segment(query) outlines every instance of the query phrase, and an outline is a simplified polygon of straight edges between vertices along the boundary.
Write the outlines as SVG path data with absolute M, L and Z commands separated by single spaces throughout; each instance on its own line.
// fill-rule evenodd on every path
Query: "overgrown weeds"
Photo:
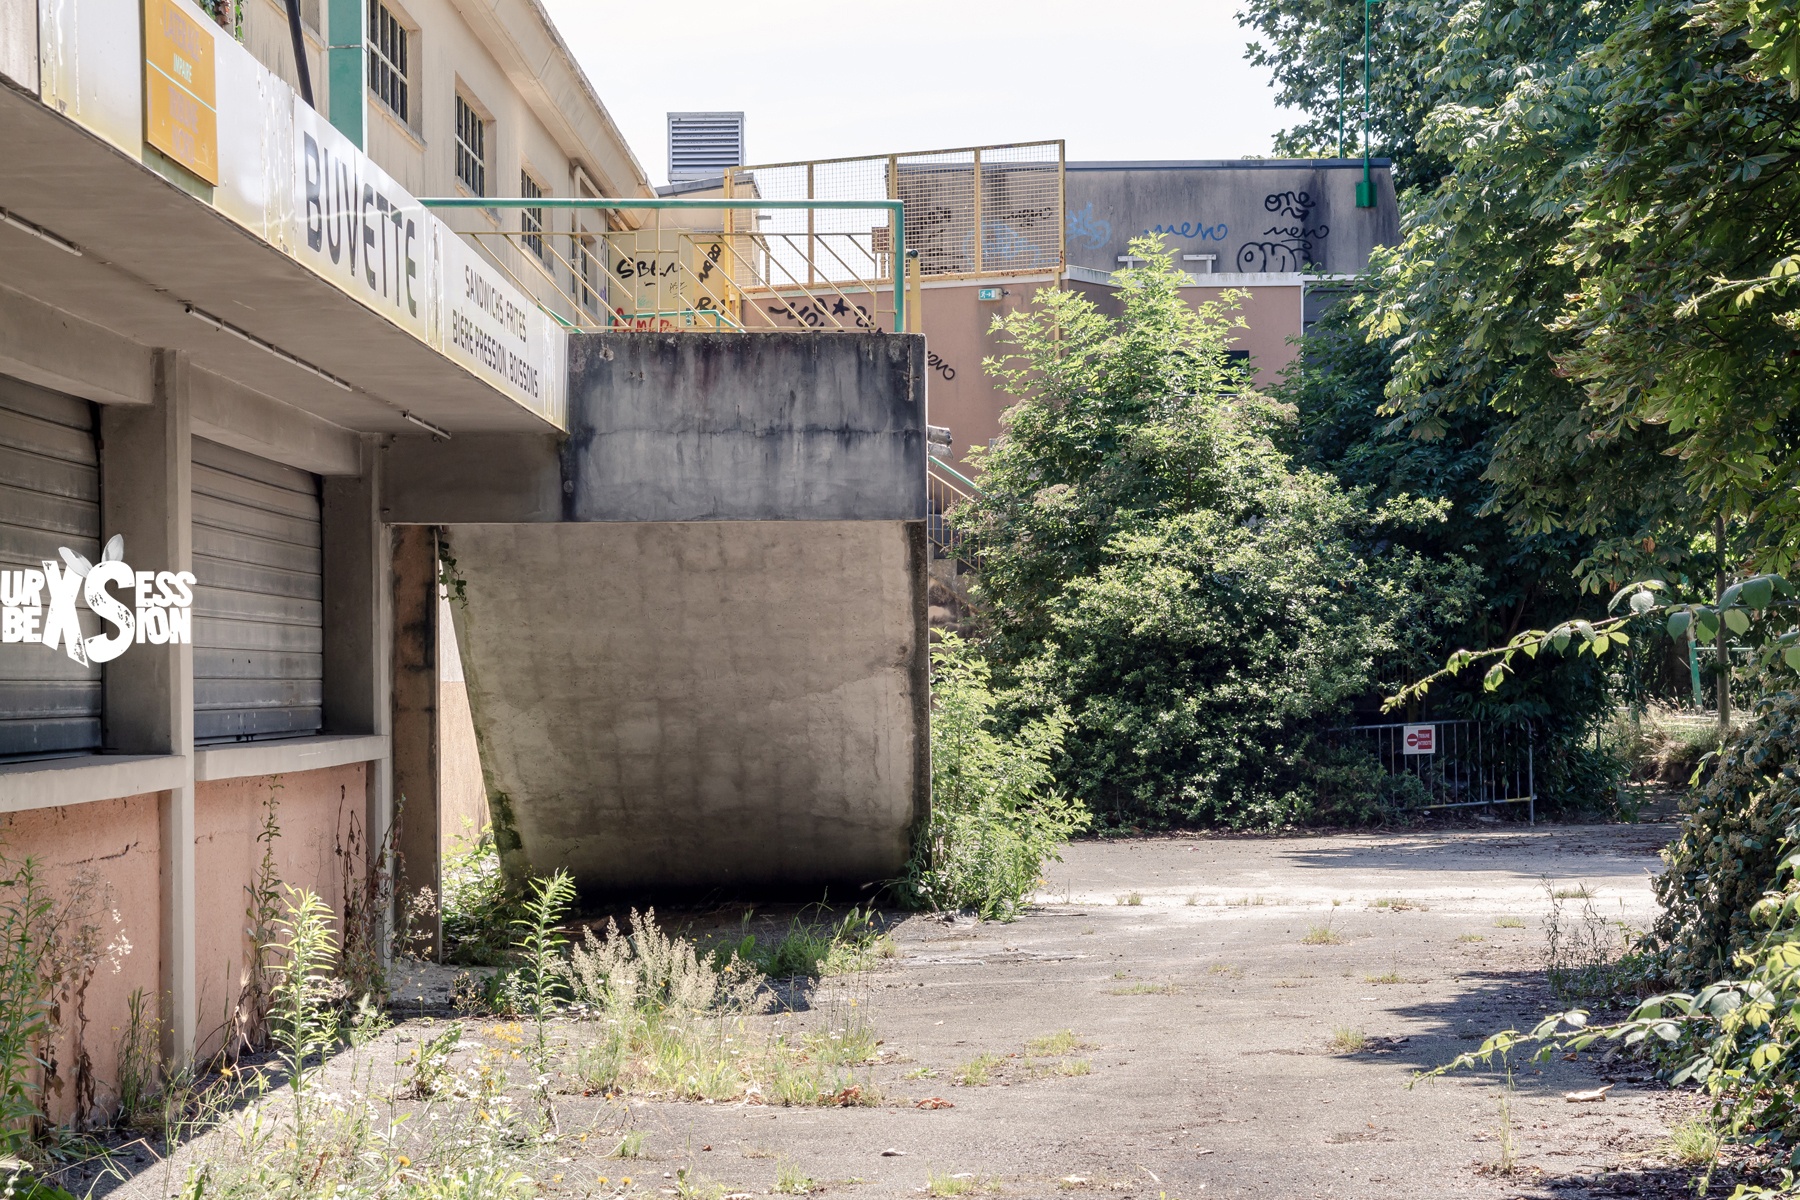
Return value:
M 854 906 L 838 920 L 808 920 L 804 912 L 794 917 L 782 935 L 768 940 L 751 931 L 753 912 L 745 912 L 737 941 L 716 946 L 709 952 L 716 966 L 723 968 L 734 958 L 767 977 L 778 979 L 802 978 L 815 980 L 858 972 L 896 954 L 894 942 L 882 929 L 873 910 Z M 821 918 L 829 911 L 819 906 Z
M 442 931 L 445 961 L 472 966 L 507 965 L 512 959 L 514 922 L 521 915 L 523 894 L 509 883 L 501 866 L 492 830 L 484 830 L 473 840 L 459 841 L 445 854 L 442 869 Z
M 1592 891 L 1586 888 L 1557 889 L 1545 882 L 1550 907 L 1545 920 L 1545 975 L 1555 996 L 1563 1000 L 1606 997 L 1632 989 L 1643 973 L 1640 967 L 1626 956 L 1629 938 L 1623 925 L 1602 915 L 1596 908 Z M 1571 899 L 1580 899 L 1580 908 L 1570 912 L 1566 902 Z
M 999 701 L 991 687 L 989 666 L 966 644 L 951 634 L 932 649 L 932 803 L 930 817 L 917 836 L 911 860 L 897 890 L 903 902 L 935 910 L 973 910 L 985 919 L 1012 920 L 1039 885 L 1044 863 L 1059 860 L 1062 846 L 1089 823 L 1087 811 L 1057 788 L 1051 763 L 1061 747 L 1066 720 L 1057 713 L 1025 724 L 1013 734 L 1001 731 L 995 718 Z
M 589 930 L 572 949 L 569 982 L 576 1010 L 589 1018 L 598 1033 L 576 1049 L 573 1069 L 584 1090 L 601 1094 L 637 1093 L 697 1100 L 755 1099 L 774 1104 L 852 1106 L 878 1103 L 880 1095 L 864 1065 L 874 1055 L 875 1035 L 853 998 L 826 1005 L 822 1025 L 796 1036 L 783 1029 L 757 1030 L 748 1019 L 767 1010 L 769 999 L 762 975 L 733 954 L 722 968 L 684 939 L 671 937 L 658 928 L 653 914 L 632 912 L 628 934 L 610 920 L 600 937 Z

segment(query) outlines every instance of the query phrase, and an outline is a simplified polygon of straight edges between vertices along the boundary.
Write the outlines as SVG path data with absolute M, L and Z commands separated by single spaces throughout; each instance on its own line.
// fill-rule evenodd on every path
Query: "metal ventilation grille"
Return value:
M 725 170 L 742 164 L 744 160 L 744 112 L 708 112 L 704 113 L 668 113 L 668 140 L 669 181 L 674 182 L 705 179 L 721 176 Z
M 44 561 L 60 563 L 63 546 L 93 561 L 100 557 L 100 485 L 92 405 L 6 377 L 0 377 L 0 572 L 42 571 Z M 72 661 L 60 647 L 54 652 L 41 645 L 17 643 L 0 646 L 0 759 L 39 757 L 97 749 L 101 740 L 101 669 Z M 100 623 L 84 605 L 77 608 L 84 637 L 101 631 Z M 20 576 L 14 575 L 7 589 L 12 590 Z
M 193 441 L 193 550 L 196 576 L 194 626 L 195 738 L 200 743 L 310 734 L 320 730 L 322 711 L 322 549 L 320 488 L 316 476 L 196 437 Z

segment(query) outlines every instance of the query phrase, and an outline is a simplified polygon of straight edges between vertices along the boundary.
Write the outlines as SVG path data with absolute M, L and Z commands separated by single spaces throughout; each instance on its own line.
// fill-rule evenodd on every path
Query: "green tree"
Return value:
M 1386 670 L 1396 680 L 1429 664 L 1407 660 L 1399 630 L 1460 620 L 1474 599 L 1469 568 L 1453 558 L 1433 564 L 1397 545 L 1392 531 L 1443 519 L 1440 509 L 1399 496 L 1376 508 L 1323 472 L 1296 468 L 1275 440 L 1290 418 L 1250 389 L 1242 368 L 1228 359 L 1228 336 L 1241 322 L 1226 301 L 1191 307 L 1160 238 L 1132 244 L 1145 265 L 1119 274 L 1121 316 L 1109 318 L 1081 294 L 1046 290 L 1036 306 L 996 322 L 1007 353 L 988 365 L 1019 402 L 1008 412 L 1005 439 L 983 458 L 983 494 L 954 517 L 985 555 L 980 585 L 995 630 L 988 646 L 1007 686 L 1014 717 L 1066 711 L 1070 724 L 1057 765 L 1059 780 L 1109 824 L 1281 824 L 1317 815 L 1321 771 L 1338 766 L 1316 736 L 1377 690 Z
M 1487 506 L 1491 488 L 1485 476 L 1502 417 L 1480 405 L 1446 415 L 1438 437 L 1416 439 L 1397 429 L 1383 409 L 1396 351 L 1388 339 L 1366 335 L 1363 325 L 1376 294 L 1364 287 L 1340 298 L 1310 329 L 1276 395 L 1297 411 L 1293 449 L 1300 460 L 1332 473 L 1346 487 L 1365 490 L 1375 505 L 1410 496 L 1444 503 L 1444 520 L 1394 530 L 1392 536 L 1405 550 L 1428 562 L 1464 561 L 1478 574 L 1479 599 L 1452 624 L 1422 623 L 1410 630 L 1410 678 L 1434 669 L 1457 648 L 1501 643 L 1522 630 L 1579 613 L 1599 615 L 1604 602 L 1583 595 L 1572 573 L 1588 542 L 1572 531 L 1517 532 Z M 1594 723 L 1610 716 L 1613 704 L 1607 675 L 1596 660 L 1556 658 L 1530 663 L 1490 693 L 1473 677 L 1433 691 L 1428 706 L 1413 706 L 1410 716 L 1459 716 L 1534 724 L 1540 787 L 1547 808 L 1609 805 L 1611 771 L 1592 749 Z
M 1583 392 L 1582 402 L 1601 432 L 1619 431 L 1657 450 L 1664 524 L 1710 534 L 1716 515 L 1729 522 L 1727 555 L 1754 570 L 1789 570 L 1796 555 L 1792 531 L 1800 515 L 1800 418 L 1800 294 L 1788 287 L 1800 248 L 1800 101 L 1779 73 L 1792 42 L 1769 5 L 1741 0 L 1728 4 L 1647 3 L 1590 56 L 1605 78 L 1596 145 L 1579 179 L 1578 214 L 1556 254 L 1579 281 L 1556 322 L 1557 365 Z M 1758 50 L 1751 15 L 1774 25 Z M 1719 283 L 1762 278 L 1762 287 Z

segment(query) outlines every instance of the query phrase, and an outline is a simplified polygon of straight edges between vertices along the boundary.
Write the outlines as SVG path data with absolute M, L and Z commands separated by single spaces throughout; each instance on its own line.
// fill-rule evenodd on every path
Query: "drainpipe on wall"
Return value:
M 1363 122 L 1363 179 L 1357 184 L 1355 201 L 1358 208 L 1374 208 L 1376 203 L 1371 171 L 1369 122 L 1370 116 L 1370 76 L 1371 11 L 1374 0 L 1364 0 Z
M 299 0 L 286 0 L 286 10 L 301 97 L 309 107 L 316 108 L 312 87 L 309 64 L 306 56 Z

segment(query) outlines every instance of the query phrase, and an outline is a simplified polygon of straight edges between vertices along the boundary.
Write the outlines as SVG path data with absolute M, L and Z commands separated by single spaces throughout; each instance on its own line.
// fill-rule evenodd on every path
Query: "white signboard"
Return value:
M 1403 753 L 1407 755 L 1436 754 L 1436 728 L 1434 724 L 1403 725 Z
M 438 348 L 487 382 L 560 427 L 566 426 L 566 334 L 551 318 L 507 281 L 476 249 L 444 226 L 442 230 L 442 312 Z
M 374 310 L 381 313 L 513 400 L 560 428 L 566 426 L 566 335 L 560 326 L 480 254 L 296 96 L 293 102 L 294 222 L 290 251 L 306 266 Z
M 352 142 L 296 97 L 293 124 L 297 228 L 290 242 L 290 252 L 311 270 L 429 344 L 435 258 L 431 250 L 434 221 L 410 194 L 365 156 Z

